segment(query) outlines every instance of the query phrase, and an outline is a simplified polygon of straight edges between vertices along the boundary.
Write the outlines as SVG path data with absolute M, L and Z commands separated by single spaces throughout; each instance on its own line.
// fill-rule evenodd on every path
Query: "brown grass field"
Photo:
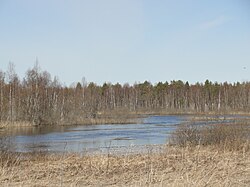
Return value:
M 214 125 L 209 127 L 198 127 L 187 126 L 181 127 L 174 133 L 172 138 L 174 145 L 166 145 L 154 152 L 154 147 L 148 147 L 148 151 L 141 153 L 122 153 L 117 154 L 113 153 L 105 153 L 93 154 L 85 153 L 84 155 L 76 154 L 57 154 L 33 153 L 19 153 L 1 152 L 0 163 L 0 186 L 52 186 L 136 186 L 147 187 L 166 186 L 239 186 L 250 186 L 250 159 L 249 122 L 242 125 L 233 124 L 223 125 Z
M 182 147 L 168 146 L 164 147 L 161 151 L 156 153 L 150 152 L 147 154 L 134 154 L 114 155 L 109 154 L 87 155 L 83 156 L 72 154 L 63 155 L 41 154 L 16 154 L 12 155 L 6 154 L 1 154 L 0 182 L 0 186 L 250 186 L 250 154 L 249 145 L 247 143 L 237 150 L 229 150 L 211 146 Z

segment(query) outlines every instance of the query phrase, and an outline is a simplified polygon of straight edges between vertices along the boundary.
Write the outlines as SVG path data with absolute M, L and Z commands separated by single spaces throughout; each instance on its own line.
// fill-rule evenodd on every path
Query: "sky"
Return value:
M 0 70 L 6 71 L 10 62 L 15 63 L 15 70 L 22 79 L 27 70 L 33 67 L 37 59 L 41 69 L 50 72 L 52 76 L 58 76 L 61 82 L 66 84 L 81 81 L 83 77 L 89 82 L 100 84 L 105 82 L 118 83 L 131 83 L 148 81 L 155 83 L 160 81 L 181 80 L 192 83 L 203 82 L 207 79 L 220 82 L 250 81 L 250 0 L 244 0 L 133 0 L 0 0 Z

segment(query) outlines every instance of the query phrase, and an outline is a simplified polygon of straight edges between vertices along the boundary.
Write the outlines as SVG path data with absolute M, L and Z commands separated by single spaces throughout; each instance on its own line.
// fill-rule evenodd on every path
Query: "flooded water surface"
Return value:
M 39 127 L 14 128 L 6 130 L 1 136 L 7 137 L 11 143 L 9 147 L 12 151 L 19 152 L 45 151 L 54 152 L 82 152 L 87 150 L 90 151 L 100 150 L 110 148 L 114 148 L 145 145 L 160 144 L 165 144 L 170 132 L 174 130 L 178 124 L 184 122 L 186 118 L 183 116 L 152 116 L 144 119 L 142 124 L 109 124 L 93 125 L 71 126 Z
M 91 125 L 73 126 L 67 127 L 68 126 L 43 127 L 14 128 L 3 131 L 0 136 L 3 137 L 8 138 L 11 143 L 8 147 L 11 151 L 20 152 L 45 151 L 52 152 L 79 152 L 101 150 L 112 148 L 112 149 L 116 148 L 137 146 L 152 145 L 159 145 L 164 144 L 167 142 L 171 132 L 180 124 L 188 120 L 186 116 L 152 116 L 145 118 L 141 124 L 111 124 Z

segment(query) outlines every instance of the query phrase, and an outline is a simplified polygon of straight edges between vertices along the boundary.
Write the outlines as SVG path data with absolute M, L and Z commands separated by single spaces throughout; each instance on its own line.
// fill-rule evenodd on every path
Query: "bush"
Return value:
M 227 124 L 205 125 L 195 125 L 191 124 L 187 125 L 180 125 L 172 135 L 170 139 L 170 142 L 176 145 L 183 146 L 194 146 L 201 145 L 206 146 L 210 145 L 223 146 L 223 148 L 234 150 L 241 148 L 245 143 L 249 141 L 250 131 L 250 126 L 246 123 L 235 124 Z

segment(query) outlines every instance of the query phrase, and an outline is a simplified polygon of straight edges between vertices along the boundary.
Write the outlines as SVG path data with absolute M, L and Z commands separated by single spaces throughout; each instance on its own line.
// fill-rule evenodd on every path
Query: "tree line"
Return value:
M 87 83 L 84 79 L 72 86 L 62 85 L 56 76 L 54 78 L 46 71 L 42 71 L 38 64 L 27 71 L 25 77 L 21 80 L 18 76 L 15 71 L 14 65 L 10 63 L 7 72 L 0 71 L 0 122 L 16 122 L 27 121 L 37 125 L 46 124 L 80 123 L 85 120 L 98 118 L 107 114 L 111 115 L 120 112 L 125 114 L 132 113 L 167 113 L 199 113 L 216 112 L 220 113 L 243 112 L 250 112 L 250 82 L 224 83 L 211 82 L 207 80 L 203 83 L 190 84 L 180 80 L 167 82 L 159 82 L 154 85 L 148 81 L 142 83 L 128 84 L 123 85 L 119 84 L 104 83 L 103 85 L 98 85 L 92 82 Z

